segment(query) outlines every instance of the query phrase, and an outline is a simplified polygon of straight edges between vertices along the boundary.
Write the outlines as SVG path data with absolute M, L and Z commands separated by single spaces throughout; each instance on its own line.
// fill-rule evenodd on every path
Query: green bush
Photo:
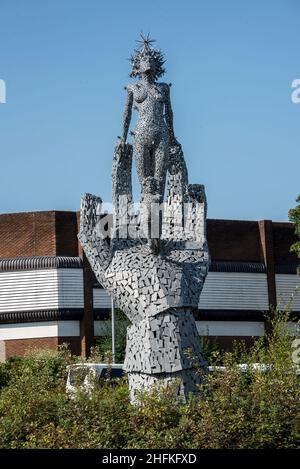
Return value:
M 124 363 L 126 344 L 127 328 L 130 323 L 126 316 L 120 310 L 116 309 L 115 314 L 115 363 Z M 100 362 L 104 362 L 111 361 L 112 355 L 112 324 L 111 319 L 103 321 L 103 335 L 100 339 L 98 344 L 94 348 L 92 352 L 91 361 L 96 360 Z
M 140 407 L 130 405 L 126 378 L 120 380 L 117 386 L 113 387 L 107 382 L 90 397 L 82 393 L 73 400 L 68 400 L 65 393 L 66 365 L 75 361 L 64 348 L 57 353 L 49 352 L 34 352 L 22 359 L 8 361 L 0 367 L 1 390 L 0 399 L 0 448 L 171 448 L 175 449 L 214 448 L 300 448 L 300 377 L 292 361 L 291 337 L 286 332 L 287 315 L 275 314 L 272 330 L 267 337 L 257 341 L 250 350 L 237 346 L 232 353 L 223 353 L 222 360 L 227 372 L 212 372 L 201 387 L 199 396 L 190 399 L 187 405 L 175 399 L 171 388 L 144 395 Z M 268 363 L 272 367 L 266 372 L 261 372 L 251 365 L 256 363 Z M 249 364 L 248 371 L 244 372 L 236 365 L 241 362 Z

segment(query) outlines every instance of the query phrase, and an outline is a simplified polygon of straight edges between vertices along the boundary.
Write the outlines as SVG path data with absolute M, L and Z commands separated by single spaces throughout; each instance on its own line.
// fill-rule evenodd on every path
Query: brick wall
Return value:
M 55 218 L 55 212 L 35 212 L 31 213 L 21 213 L 0 215 L 0 258 L 5 258 L 23 256 L 23 257 L 30 256 L 55 255 L 56 251 Z
M 68 343 L 71 351 L 73 354 L 80 355 L 81 352 L 80 339 L 79 337 L 51 337 L 47 338 L 36 338 L 24 339 L 8 340 L 4 341 L 5 343 L 5 352 L 6 358 L 13 356 L 22 356 L 26 354 L 31 349 L 35 348 L 40 349 L 46 349 L 57 350 L 58 345 L 60 345 L 64 343 Z
M 217 261 L 264 262 L 264 253 L 259 224 L 263 222 L 251 221 L 223 220 L 207 219 L 207 236 L 209 248 L 213 260 Z M 271 231 L 271 235 L 273 239 L 273 247 L 275 264 L 295 264 L 298 262 L 296 254 L 290 251 L 290 246 L 296 241 L 296 237 L 294 233 L 294 227 L 292 223 L 274 222 L 270 221 Z
M 56 256 L 78 256 L 78 243 L 77 236 L 79 229 L 77 221 L 77 212 L 55 212 L 55 218 L 56 240 Z
M 293 264 L 300 263 L 295 253 L 290 251 L 290 246 L 296 242 L 293 225 L 290 223 L 282 223 L 278 222 L 273 224 L 273 235 L 274 253 L 274 257 L 275 265 L 285 265 L 290 263 Z
M 218 261 L 229 261 L 233 262 L 237 261 L 244 262 L 262 262 L 260 238 L 258 224 L 256 221 L 241 221 L 225 220 L 207 219 L 207 236 L 209 249 L 213 260 Z
M 32 348 L 57 350 L 57 337 L 51 337 L 49 338 L 36 338 L 24 339 L 6 340 L 5 345 L 6 357 L 17 356 L 22 356 L 26 354 Z
M 211 336 L 209 337 L 205 337 L 205 343 L 207 344 L 208 348 L 211 347 L 211 349 L 217 348 L 226 351 L 232 351 L 233 349 L 233 344 L 236 342 L 240 344 L 244 344 L 246 348 L 249 348 L 254 345 L 255 341 L 255 338 L 246 336 Z
M 64 212 L 50 211 L 48 212 L 39 212 L 8 214 L 0 215 L 0 258 L 36 256 L 53 256 L 57 255 L 74 256 L 78 256 L 78 249 L 77 234 L 78 230 L 76 212 Z
M 81 342 L 80 337 L 58 337 L 57 340 L 57 344 L 60 345 L 67 343 L 69 346 L 70 351 L 75 355 L 81 355 Z
M 79 256 L 79 251 L 77 237 L 79 220 L 78 212 L 56 211 L 38 212 L 8 214 L 0 215 L 0 258 L 52 255 Z M 263 262 L 264 257 L 261 243 L 259 225 L 257 221 L 243 221 L 207 219 L 207 237 L 211 255 L 213 260 L 226 261 Z M 295 240 L 293 225 L 289 223 L 272 223 L 273 232 L 275 263 L 297 263 L 297 256 L 289 251 L 290 246 Z

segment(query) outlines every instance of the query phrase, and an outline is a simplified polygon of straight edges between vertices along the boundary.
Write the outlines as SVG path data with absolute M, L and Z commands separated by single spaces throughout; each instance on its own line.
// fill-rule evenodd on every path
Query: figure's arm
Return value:
M 128 133 L 130 123 L 132 114 L 133 94 L 132 90 L 128 87 L 126 88 L 128 93 L 123 118 L 123 128 L 121 140 L 122 143 L 126 143 L 126 141 Z
M 165 111 L 165 118 L 169 133 L 170 142 L 172 146 L 172 144 L 179 145 L 175 137 L 173 125 L 173 113 L 171 104 L 170 93 L 170 85 L 165 84 L 165 88 L 166 90 Z

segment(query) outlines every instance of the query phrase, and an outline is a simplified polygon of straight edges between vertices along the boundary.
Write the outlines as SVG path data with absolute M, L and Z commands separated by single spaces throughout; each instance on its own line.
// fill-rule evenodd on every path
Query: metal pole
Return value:
M 115 312 L 114 301 L 112 297 L 111 302 L 111 318 L 112 336 L 112 362 L 114 365 L 115 361 Z

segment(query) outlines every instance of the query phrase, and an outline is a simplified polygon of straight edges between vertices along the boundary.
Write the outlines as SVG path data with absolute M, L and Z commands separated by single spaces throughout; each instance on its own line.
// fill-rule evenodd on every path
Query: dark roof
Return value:
M 82 261 L 80 257 L 54 256 L 37 256 L 35 257 L 23 257 L 4 259 L 0 259 L 0 272 L 20 270 L 31 270 L 53 268 L 82 268 Z

